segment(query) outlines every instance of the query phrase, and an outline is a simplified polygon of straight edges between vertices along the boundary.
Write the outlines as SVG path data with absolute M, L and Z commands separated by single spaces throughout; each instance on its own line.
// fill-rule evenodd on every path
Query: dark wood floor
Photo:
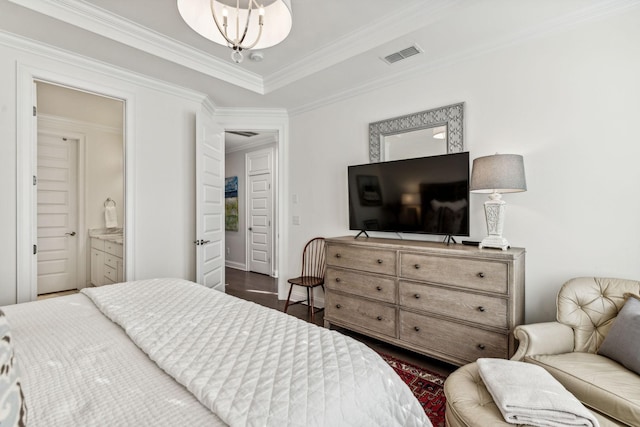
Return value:
M 285 301 L 279 301 L 277 297 L 277 280 L 265 275 L 246 272 L 226 267 L 226 292 L 231 295 L 282 311 L 285 305 Z M 364 343 L 378 352 L 382 352 L 414 364 L 426 369 L 445 375 L 449 374 L 457 368 L 452 365 L 373 339 L 341 328 L 334 328 Z M 307 306 L 300 304 L 289 307 L 288 314 L 304 320 L 310 321 Z M 315 314 L 315 324 L 323 326 L 323 310 Z

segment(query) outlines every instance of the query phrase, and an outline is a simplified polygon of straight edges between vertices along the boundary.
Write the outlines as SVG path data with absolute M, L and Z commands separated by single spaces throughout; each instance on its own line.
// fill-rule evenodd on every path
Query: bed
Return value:
M 179 279 L 153 279 L 85 289 L 78 294 L 22 304 L 2 307 L 9 325 L 26 405 L 29 426 L 204 426 L 431 426 L 429 420 L 408 387 L 376 353 L 350 337 L 313 325 L 280 312 Z

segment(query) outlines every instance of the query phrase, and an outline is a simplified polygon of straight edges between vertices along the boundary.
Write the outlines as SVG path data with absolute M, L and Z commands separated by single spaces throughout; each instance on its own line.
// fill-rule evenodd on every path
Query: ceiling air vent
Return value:
M 250 131 L 226 131 L 226 133 L 246 137 L 252 137 L 258 135 L 258 133 Z
M 382 59 L 389 64 L 392 64 L 397 62 L 408 58 L 422 52 L 417 45 L 414 45 L 388 55 Z

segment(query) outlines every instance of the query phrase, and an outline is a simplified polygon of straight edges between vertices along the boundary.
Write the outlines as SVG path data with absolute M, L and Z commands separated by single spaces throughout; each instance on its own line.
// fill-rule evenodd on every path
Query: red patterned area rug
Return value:
M 443 387 L 446 377 L 423 369 L 419 367 L 382 353 L 379 353 L 384 360 L 393 368 L 403 381 L 407 384 L 422 406 L 427 416 L 435 427 L 445 427 L 445 397 Z

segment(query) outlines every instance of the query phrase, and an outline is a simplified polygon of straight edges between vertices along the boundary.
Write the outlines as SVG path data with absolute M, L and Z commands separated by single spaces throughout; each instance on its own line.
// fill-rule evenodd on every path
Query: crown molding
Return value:
M 265 77 L 264 81 L 265 93 L 269 93 L 304 78 L 370 50 L 411 33 L 440 19 L 464 0 L 428 0 L 388 15 L 348 34 L 332 43 L 315 50 L 304 57 L 288 65 Z
M 15 34 L 0 30 L 0 45 L 51 60 L 60 63 L 68 64 L 87 71 L 97 73 L 108 77 L 115 78 L 140 86 L 197 102 L 201 102 L 205 99 L 205 95 L 190 89 L 174 85 L 107 63 L 90 58 L 36 41 Z
M 251 150 L 260 147 L 275 143 L 277 142 L 277 138 L 272 135 L 266 136 L 260 136 L 259 138 L 232 148 L 227 148 L 225 145 L 225 154 L 234 153 L 247 150 Z
M 409 79 L 424 75 L 439 69 L 447 68 L 460 63 L 497 51 L 519 45 L 532 40 L 567 31 L 572 28 L 614 15 L 622 13 L 630 9 L 640 6 L 640 0 L 608 0 L 563 16 L 558 16 L 553 19 L 502 37 L 489 43 L 437 60 L 431 60 L 428 64 L 423 63 L 383 77 L 371 79 L 341 92 L 324 97 L 288 110 L 291 117 L 358 96 Z
M 248 118 L 254 120 L 258 126 L 261 122 L 269 122 L 275 119 L 284 120 L 288 119 L 289 115 L 286 109 L 274 108 L 254 108 L 232 107 L 221 107 L 215 109 L 215 115 L 221 119 L 228 118 L 232 118 L 236 119 L 243 118 Z M 248 128 L 242 130 L 254 130 Z
M 104 125 L 96 123 L 83 121 L 49 114 L 44 114 L 38 113 L 38 120 L 41 124 L 52 127 L 66 129 L 72 128 L 74 131 L 85 132 L 95 131 L 122 136 L 124 127 L 117 127 Z
M 77 0 L 58 0 L 54 2 L 49 0 L 8 0 L 13 3 L 121 43 L 221 80 L 260 94 L 264 94 L 263 80 L 261 76 L 205 53 L 188 45 L 173 39 L 88 3 Z

